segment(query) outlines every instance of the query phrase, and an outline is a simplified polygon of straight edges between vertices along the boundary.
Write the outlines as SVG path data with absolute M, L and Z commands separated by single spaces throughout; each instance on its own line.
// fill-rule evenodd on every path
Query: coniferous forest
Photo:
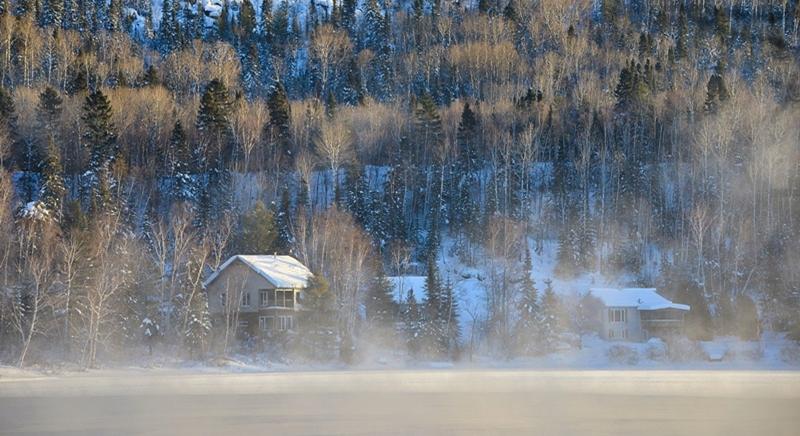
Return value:
M 396 0 L 0 0 L 0 362 L 22 365 L 63 361 L 91 367 L 164 349 L 195 360 L 232 351 L 252 351 L 355 362 L 368 344 L 380 343 L 414 357 L 462 359 L 477 353 L 503 358 L 552 352 L 565 335 L 585 332 L 590 301 L 569 301 L 551 280 L 534 281 L 530 273 L 548 251 L 554 253 L 553 278 L 563 282 L 588 276 L 622 286 L 657 287 L 664 295 L 693 307 L 685 320 L 691 341 L 726 335 L 755 340 L 764 332 L 784 332 L 800 341 L 800 4 L 797 0 Z M 317 275 L 302 304 L 308 309 L 294 338 L 220 343 L 202 282 L 232 254 L 293 254 Z M 480 271 L 482 311 L 473 311 L 457 291 L 443 259 Z M 387 276 L 425 275 L 425 295 L 395 295 Z

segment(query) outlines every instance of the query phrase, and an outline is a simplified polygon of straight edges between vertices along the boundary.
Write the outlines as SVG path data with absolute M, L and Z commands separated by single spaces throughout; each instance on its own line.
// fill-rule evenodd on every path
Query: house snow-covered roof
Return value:
M 682 304 L 674 303 L 657 293 L 656 288 L 626 288 L 622 289 L 606 288 L 594 288 L 589 291 L 593 296 L 597 298 L 607 307 L 634 307 L 640 310 L 646 310 L 675 309 L 689 311 L 691 306 Z
M 211 284 L 220 274 L 224 270 L 235 261 L 240 261 L 264 278 L 277 288 L 307 288 L 309 279 L 312 277 L 311 271 L 299 261 L 292 256 L 284 255 L 235 255 L 230 258 L 215 272 L 204 282 L 204 286 Z

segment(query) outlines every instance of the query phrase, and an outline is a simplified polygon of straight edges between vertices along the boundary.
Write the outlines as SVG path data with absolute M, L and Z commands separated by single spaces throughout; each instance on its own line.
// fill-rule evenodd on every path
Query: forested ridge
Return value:
M 357 359 L 361 344 L 378 341 L 423 357 L 457 357 L 466 349 L 507 357 L 551 352 L 564 331 L 585 332 L 585 301 L 569 309 L 550 285 L 531 280 L 532 262 L 549 242 L 558 244 L 555 274 L 562 280 L 591 273 L 622 285 L 657 287 L 666 295 L 693 307 L 686 320 L 692 340 L 732 334 L 750 340 L 765 330 L 800 335 L 800 3 L 795 0 L 580 0 L 440 1 L 280 1 L 173 0 L 0 0 L 0 360 L 20 364 L 67 359 L 90 367 L 159 343 L 198 358 L 229 351 L 235 345 L 218 343 L 202 282 L 232 254 L 292 253 L 318 276 L 303 305 L 309 308 L 293 346 L 284 338 L 245 347 L 279 353 L 294 350 L 310 359 Z M 458 295 L 436 261 L 446 257 L 483 271 L 486 310 L 473 319 L 469 341 L 459 329 Z M 385 276 L 426 275 L 426 296 L 395 301 Z

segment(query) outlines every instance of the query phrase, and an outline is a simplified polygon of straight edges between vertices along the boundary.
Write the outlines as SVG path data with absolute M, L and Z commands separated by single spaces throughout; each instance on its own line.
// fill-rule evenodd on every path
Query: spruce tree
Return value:
M 406 228 L 404 203 L 405 191 L 399 171 L 395 168 L 391 168 L 387 174 L 383 189 L 383 202 L 384 207 L 378 220 L 386 225 L 386 244 L 389 245 L 397 241 L 406 241 L 407 237 Z
M 66 191 L 64 182 L 60 151 L 57 146 L 56 134 L 62 110 L 62 100 L 54 89 L 47 87 L 39 96 L 39 102 L 37 108 L 37 122 L 40 132 L 44 133 L 45 137 L 42 145 L 45 157 L 41 170 L 42 178 L 40 192 L 40 199 L 53 216 L 60 218 L 62 211 L 62 201 Z
M 249 44 L 250 44 L 257 27 L 256 16 L 255 10 L 250 0 L 244 0 L 241 4 L 239 12 L 238 22 L 241 33 L 241 40 Z
M 227 89 L 221 80 L 215 78 L 208 83 L 201 98 L 197 121 L 197 129 L 200 136 L 208 148 L 206 158 L 212 168 L 221 169 L 223 164 L 231 154 L 232 133 L 229 118 L 232 106 Z
M 413 289 L 409 289 L 405 299 L 405 307 L 403 313 L 403 321 L 406 338 L 406 342 L 409 353 L 412 357 L 416 357 L 419 353 L 421 349 L 422 336 L 423 332 L 423 320 L 421 312 L 415 297 Z
M 444 283 L 441 292 L 441 305 L 440 314 L 443 324 L 443 336 L 440 347 L 443 353 L 452 359 L 457 357 L 460 338 L 460 333 L 458 307 L 458 303 L 452 282 L 448 278 Z
M 195 292 L 189 306 L 188 320 L 184 334 L 184 338 L 186 345 L 190 352 L 191 356 L 195 358 L 202 357 L 205 351 L 212 332 L 212 324 L 208 304 L 208 298 L 206 292 L 202 291 Z
M 729 99 L 729 93 L 725 84 L 724 79 L 721 73 L 721 69 L 719 66 L 709 79 L 707 86 L 707 91 L 704 106 L 705 113 L 713 114 L 717 112 L 722 104 Z
M 275 252 L 276 244 L 278 237 L 278 233 L 274 213 L 267 208 L 261 201 L 257 201 L 251 210 L 244 214 L 240 220 L 238 239 L 238 252 L 242 254 L 250 254 L 255 255 Z
M 374 268 L 375 275 L 370 284 L 367 293 L 365 305 L 365 313 L 367 322 L 376 327 L 391 327 L 394 320 L 395 308 L 395 304 L 392 296 L 393 290 L 392 284 L 385 275 L 382 265 L 379 260 Z
M 269 145 L 279 151 L 279 155 L 290 160 L 291 160 L 291 110 L 286 92 L 283 86 L 280 82 L 276 82 L 271 91 L 267 102 L 270 118 L 266 133 Z
M 518 306 L 517 323 L 515 327 L 516 349 L 516 354 L 525 356 L 533 354 L 537 351 L 538 347 L 537 341 L 541 336 L 540 328 L 542 315 L 539 303 L 539 297 L 534 280 L 531 276 L 532 271 L 531 254 L 526 242 L 524 265 L 522 278 L 520 282 L 520 293 L 521 297 Z
M 561 332 L 560 305 L 559 299 L 553 289 L 551 280 L 545 280 L 546 287 L 542 299 L 541 305 L 540 334 L 539 342 L 543 351 L 550 352 L 554 351 L 558 341 Z
M 109 101 L 99 88 L 87 96 L 84 103 L 82 119 L 85 125 L 84 141 L 90 152 L 87 186 L 91 204 L 96 207 L 95 212 L 104 210 L 109 206 L 110 196 L 110 190 L 113 184 L 111 173 L 111 167 L 118 154 L 116 129 L 112 121 L 112 109 Z
M 277 237 L 275 243 L 275 249 L 281 251 L 287 251 L 294 243 L 291 220 L 294 215 L 291 208 L 290 196 L 288 187 L 284 187 L 281 196 L 276 217 Z
M 40 94 L 37 109 L 37 126 L 40 132 L 45 134 L 48 139 L 46 142 L 55 142 L 57 129 L 61 126 L 58 125 L 61 116 L 63 100 L 54 89 L 48 86 Z
M 48 147 L 46 157 L 41 170 L 41 185 L 39 197 L 41 202 L 48 211 L 51 216 L 60 221 L 63 211 L 63 200 L 66 190 L 63 174 L 60 153 L 55 144 L 51 142 Z
M 170 140 L 171 158 L 171 163 L 170 174 L 173 180 L 172 189 L 172 200 L 178 202 L 192 202 L 196 200 L 195 189 L 195 185 L 191 168 L 191 153 L 185 131 L 180 120 L 176 120 L 172 132 Z
M 259 31 L 262 37 L 266 43 L 272 43 L 272 33 L 273 29 L 272 20 L 272 0 L 262 0 L 260 11 Z
M 425 92 L 417 101 L 417 106 L 415 113 L 417 133 L 422 144 L 428 148 L 433 149 L 439 144 L 442 139 L 442 121 L 435 103 L 431 95 Z
M 223 1 L 223 4 L 220 13 L 216 19 L 216 24 L 217 36 L 220 40 L 227 41 L 232 41 L 232 33 L 230 19 L 230 10 L 228 1 Z

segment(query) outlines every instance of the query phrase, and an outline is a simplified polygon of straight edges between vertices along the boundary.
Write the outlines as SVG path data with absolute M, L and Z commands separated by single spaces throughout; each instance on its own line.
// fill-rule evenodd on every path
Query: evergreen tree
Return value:
M 540 337 L 539 341 L 543 351 L 548 352 L 554 351 L 561 332 L 560 303 L 558 298 L 553 289 L 551 280 L 545 280 L 546 287 L 542 299 L 541 306 Z
M 176 48 L 177 36 L 177 20 L 176 11 L 177 9 L 172 6 L 179 0 L 163 0 L 162 5 L 162 13 L 158 31 L 159 41 L 163 51 L 168 52 Z
M 383 189 L 383 206 L 379 220 L 386 225 L 386 246 L 396 241 L 406 241 L 407 237 L 406 228 L 404 202 L 405 192 L 401 177 L 398 173 L 397 169 L 391 168 L 387 174 Z
M 538 347 L 537 341 L 541 336 L 541 320 L 542 316 L 538 300 L 539 298 L 534 279 L 531 276 L 532 270 L 531 255 L 526 243 L 525 251 L 524 268 L 522 279 L 520 283 L 521 298 L 519 302 L 518 309 L 517 322 L 515 330 L 516 346 L 516 352 L 520 355 L 530 355 L 537 351 Z
M 421 346 L 423 331 L 423 318 L 412 289 L 409 289 L 405 301 L 405 308 L 403 314 L 403 320 L 407 347 L 409 352 L 412 357 L 416 357 L 421 350 Z
M 442 122 L 436 104 L 430 94 L 425 93 L 417 100 L 417 106 L 415 113 L 417 131 L 422 145 L 429 149 L 433 149 L 439 144 L 442 139 L 443 134 L 442 129 Z
M 195 195 L 195 188 L 191 168 L 191 153 L 185 131 L 179 119 L 175 121 L 170 140 L 171 160 L 170 174 L 173 180 L 172 189 L 172 199 L 177 202 L 190 202 L 196 200 Z
M 267 208 L 262 202 L 257 201 L 251 210 L 242 216 L 240 222 L 238 240 L 238 252 L 242 254 L 262 254 L 275 252 L 276 244 L 278 237 L 278 233 L 274 213 Z
M 289 193 L 288 188 L 284 188 L 281 195 L 281 199 L 276 217 L 277 231 L 277 238 L 275 242 L 276 250 L 285 251 L 289 249 L 293 245 L 294 241 L 292 230 L 291 219 L 293 215 L 291 208 Z
M 230 19 L 230 10 L 228 1 L 223 1 L 223 4 L 220 13 L 216 19 L 216 26 L 217 34 L 218 38 L 224 41 L 232 41 L 232 35 Z
M 283 86 L 280 82 L 276 82 L 271 91 L 267 102 L 270 118 L 269 124 L 267 126 L 267 137 L 270 145 L 280 151 L 279 155 L 291 160 L 291 110 L 286 92 Z
M 0 86 L 0 126 L 10 132 L 14 132 L 14 125 L 16 121 L 15 110 L 15 105 L 11 95 L 4 87 Z
M 188 320 L 184 334 L 184 339 L 188 349 L 193 357 L 202 357 L 206 349 L 208 341 L 211 335 L 212 325 L 208 304 L 207 293 L 201 290 L 195 293 L 190 303 L 189 309 Z
M 118 155 L 116 129 L 112 121 L 112 109 L 109 101 L 99 88 L 87 96 L 84 103 L 82 119 L 85 125 L 84 140 L 90 151 L 87 186 L 91 204 L 95 212 L 106 210 L 110 204 L 110 190 L 113 184 L 111 173 L 111 166 Z
M 349 211 L 357 223 L 370 232 L 369 210 L 370 204 L 368 183 L 365 172 L 360 165 L 354 164 L 348 168 L 346 173 L 344 193 L 344 208 Z
M 514 0 L 510 0 L 505 7 L 503 11 L 503 15 L 505 19 L 511 22 L 516 22 L 518 18 L 518 14 L 514 5 Z
M 441 296 L 442 292 L 441 290 L 442 286 L 437 263 L 435 258 L 431 257 L 427 260 L 427 273 L 425 281 L 425 296 L 423 314 L 423 344 L 427 354 L 436 355 L 440 355 L 442 351 L 440 347 L 442 339 L 444 336 L 443 324 L 441 316 L 442 303 Z
M 61 24 L 64 29 L 77 29 L 79 25 L 80 20 L 79 15 L 78 0 L 65 0 L 63 3 L 63 9 L 62 22 Z M 59 0 L 50 0 L 53 2 L 59 2 Z M 55 14 L 52 15 L 55 21 Z
M 41 185 L 39 198 L 45 208 L 49 211 L 50 215 L 60 220 L 62 213 L 62 204 L 66 189 L 63 174 L 60 153 L 54 143 L 50 143 L 41 173 Z
M 687 55 L 687 48 L 686 41 L 689 36 L 688 20 L 685 7 L 683 3 L 680 3 L 679 8 L 675 47 L 675 55 L 676 59 L 684 59 Z
M 240 39 L 249 45 L 251 45 L 253 34 L 254 36 L 257 27 L 255 10 L 250 0 L 244 0 L 241 4 L 239 12 L 238 22 L 241 33 Z
M 272 43 L 272 33 L 273 29 L 272 18 L 272 0 L 262 0 L 260 12 L 260 20 L 259 25 L 260 33 L 264 39 L 266 43 Z
M 56 142 L 56 133 L 59 126 L 59 121 L 61 116 L 63 100 L 54 89 L 48 86 L 40 94 L 37 109 L 37 126 L 40 132 L 45 134 L 47 138 L 47 142 Z
M 44 27 L 52 26 L 57 27 L 61 27 L 63 23 L 64 9 L 66 3 L 62 0 L 45 0 L 43 5 L 42 18 L 40 21 L 40 25 Z
M 425 282 L 426 294 L 424 313 L 424 342 L 428 353 L 435 357 L 452 356 L 456 353 L 459 337 L 457 304 L 450 281 L 442 284 L 435 258 L 429 258 L 427 265 L 428 270 Z
M 248 96 L 253 97 L 261 94 L 262 76 L 263 67 L 259 55 L 259 51 L 255 44 L 248 42 L 244 51 L 241 62 L 242 80 L 242 84 Z
M 277 9 L 274 13 L 271 20 L 272 26 L 271 32 L 269 34 L 271 41 L 272 55 L 276 57 L 282 57 L 290 38 L 289 13 L 289 6 L 287 0 L 282 0 Z
M 379 264 L 375 266 L 376 272 L 375 276 L 371 281 L 367 293 L 365 305 L 365 313 L 367 322 L 376 327 L 391 327 L 394 320 L 395 306 L 392 296 L 393 288 L 391 283 L 385 275 L 383 268 L 379 261 L 375 263 Z
M 729 99 L 729 94 L 722 75 L 721 74 L 721 68 L 718 67 L 714 74 L 710 78 L 707 84 L 707 92 L 704 107 L 705 112 L 711 114 L 716 113 L 722 104 Z
M 351 34 L 355 34 L 356 12 L 357 4 L 357 0 L 342 0 L 342 3 L 340 15 L 341 19 L 340 23 L 341 27 L 347 30 Z
M 227 89 L 220 79 L 213 79 L 207 85 L 201 98 L 197 121 L 197 129 L 200 136 L 207 146 L 206 157 L 208 163 L 215 169 L 221 169 L 223 164 L 232 152 L 232 133 L 229 118 L 232 106 Z
M 316 29 L 319 24 L 319 18 L 317 12 L 317 8 L 315 0 L 309 0 L 306 17 L 306 25 L 305 29 L 307 35 L 311 35 Z

